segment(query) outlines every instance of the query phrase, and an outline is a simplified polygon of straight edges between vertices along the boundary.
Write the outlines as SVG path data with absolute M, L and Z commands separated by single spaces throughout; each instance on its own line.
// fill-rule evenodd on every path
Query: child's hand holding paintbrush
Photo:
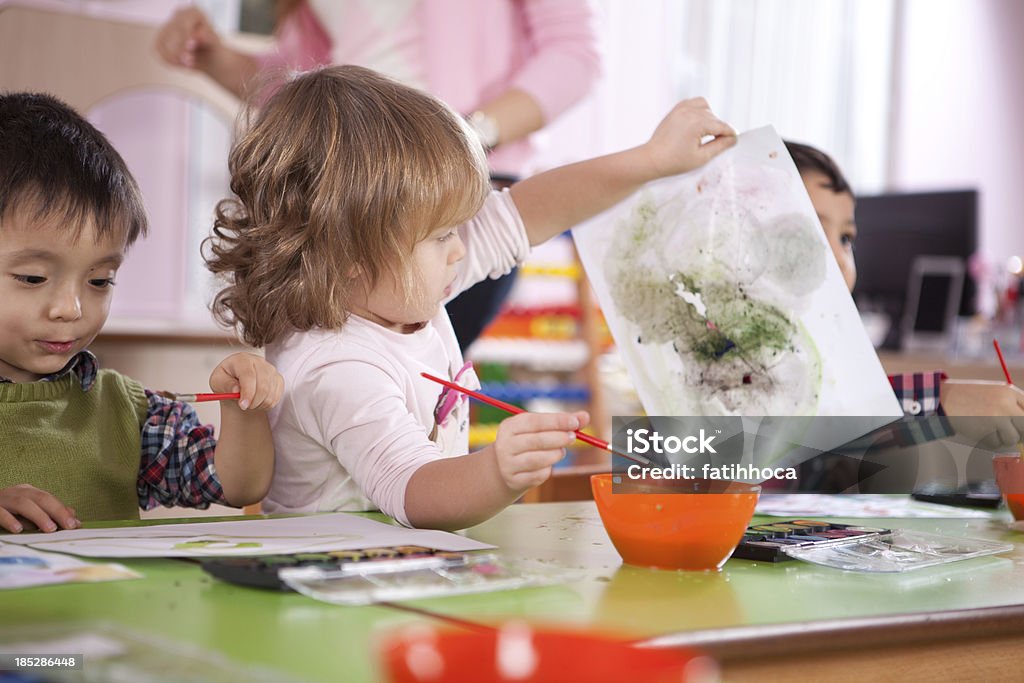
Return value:
M 242 410 L 269 410 L 279 402 L 284 390 L 284 382 L 282 377 L 273 366 L 261 357 L 250 353 L 237 353 L 228 357 L 213 370 L 209 380 L 209 385 L 213 392 L 220 394 L 239 392 L 238 408 Z
M 1008 386 L 1017 389 L 1014 385 L 999 344 L 997 340 L 993 339 L 993 345 L 997 355 Z M 1017 447 L 1022 459 L 1024 459 L 1024 437 L 1018 425 L 1018 438 Z M 1020 408 L 1024 409 L 1024 403 L 1018 399 L 1018 403 Z
M 465 394 L 477 400 L 515 415 L 526 413 L 523 409 L 461 386 L 457 383 L 448 381 L 423 372 L 422 376 L 448 388 Z M 586 426 L 590 416 L 585 413 L 578 413 L 577 416 L 585 416 L 584 422 L 573 427 L 572 439 L 582 441 L 588 444 L 608 451 L 615 455 L 646 465 L 651 465 L 650 461 L 642 456 L 622 453 L 613 450 L 610 444 L 602 440 L 577 430 Z
M 994 345 L 1007 382 L 969 380 L 947 380 L 942 383 L 940 403 L 958 434 L 976 437 L 980 446 L 995 450 L 1017 447 L 1024 458 L 1024 445 L 1020 444 L 1024 436 L 1024 392 L 1013 383 L 997 341 Z
M 214 369 L 209 381 L 214 393 L 178 393 L 166 391 L 158 392 L 165 398 L 190 403 L 220 401 L 237 401 L 238 407 L 244 410 L 269 410 L 280 400 L 284 386 L 283 379 L 273 366 L 255 354 L 239 353 L 228 357 Z
M 164 398 L 186 402 L 220 401 L 221 423 L 220 435 L 215 452 L 215 462 L 226 500 L 230 503 L 239 506 L 260 500 L 268 490 L 273 469 L 274 452 L 267 414 L 280 400 L 284 387 L 283 378 L 272 365 L 261 357 L 250 353 L 236 353 L 223 360 L 212 372 L 209 383 L 212 393 L 183 394 L 168 392 L 159 392 Z
M 589 416 L 585 411 L 573 414 L 555 413 L 530 413 L 511 405 L 424 372 L 422 376 L 444 386 L 511 413 L 513 416 L 501 422 L 494 442 L 477 453 L 491 451 L 501 480 L 506 488 L 517 496 L 530 488 L 540 485 L 550 477 L 553 466 L 564 457 L 566 448 L 577 438 L 576 430 L 589 423 Z
M 215 463 L 225 497 L 230 504 L 242 505 L 261 499 L 267 492 L 273 470 L 274 452 L 268 418 L 266 413 L 280 401 L 284 387 L 284 380 L 274 367 L 262 357 L 249 353 L 236 353 L 223 360 L 210 374 L 209 385 L 214 394 L 239 394 L 239 401 L 227 400 L 220 402 L 220 434 L 215 453 Z
M 215 453 L 215 462 L 227 501 L 240 506 L 260 500 L 268 490 L 273 469 L 274 452 L 267 414 L 280 400 L 284 389 L 284 379 L 271 364 L 261 357 L 250 353 L 236 353 L 223 360 L 212 372 L 209 383 L 212 393 L 187 394 L 168 392 L 159 392 L 165 398 L 189 403 L 220 401 L 221 431 Z

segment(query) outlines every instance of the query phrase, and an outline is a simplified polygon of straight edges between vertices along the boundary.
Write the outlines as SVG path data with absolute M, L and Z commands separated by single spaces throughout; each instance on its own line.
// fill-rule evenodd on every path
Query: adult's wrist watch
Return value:
M 471 113 L 467 118 L 468 123 L 477 135 L 484 147 L 489 151 L 496 147 L 499 139 L 499 126 L 497 121 L 494 117 L 478 110 Z

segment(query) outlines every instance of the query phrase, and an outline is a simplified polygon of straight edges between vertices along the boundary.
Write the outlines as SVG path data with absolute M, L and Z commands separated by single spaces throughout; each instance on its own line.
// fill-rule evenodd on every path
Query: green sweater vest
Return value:
M 147 417 L 148 403 L 143 386 L 111 370 L 101 370 L 89 392 L 83 392 L 79 378 L 73 372 L 54 382 L 0 383 L 0 489 L 19 484 L 29 484 L 53 494 L 66 505 L 73 507 L 79 520 L 139 519 L 137 486 L 141 457 L 141 427 Z

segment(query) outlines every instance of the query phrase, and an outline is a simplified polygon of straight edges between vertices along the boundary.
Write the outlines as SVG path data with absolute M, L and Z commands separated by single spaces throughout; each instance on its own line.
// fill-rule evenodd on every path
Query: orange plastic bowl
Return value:
M 693 650 L 638 648 L 612 637 L 578 632 L 534 629 L 523 624 L 509 624 L 497 631 L 440 631 L 424 626 L 406 628 L 386 640 L 380 651 L 381 664 L 390 683 L 563 683 L 567 681 L 586 681 L 590 683 L 620 683 L 624 681 L 648 681 L 656 683 L 707 683 L 718 680 L 718 666 L 713 660 Z
M 740 541 L 753 515 L 760 491 L 760 485 L 714 480 L 653 480 L 645 482 L 632 481 L 623 475 L 600 474 L 591 476 L 592 490 L 603 525 L 624 562 L 633 565 L 666 569 L 701 570 L 719 570 Z M 613 491 L 613 476 L 621 479 Z
M 1011 455 L 998 455 L 993 458 L 993 465 L 997 484 L 1011 513 L 1015 520 L 1024 520 L 1024 459 L 1018 454 Z

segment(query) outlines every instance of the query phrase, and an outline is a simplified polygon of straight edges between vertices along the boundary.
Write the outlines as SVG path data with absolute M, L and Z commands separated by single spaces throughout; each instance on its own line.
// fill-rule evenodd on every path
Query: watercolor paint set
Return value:
M 890 529 L 833 523 L 816 520 L 798 519 L 750 526 L 731 557 L 766 562 L 778 562 L 794 559 L 842 570 L 878 573 L 905 572 L 967 559 L 1012 551 L 1013 544 L 947 536 L 907 529 Z
M 834 523 L 817 520 L 796 519 L 753 525 L 747 528 L 743 538 L 732 554 L 732 558 L 745 559 L 766 562 L 781 562 L 797 559 L 784 551 L 788 548 L 810 546 L 833 545 L 853 539 L 859 539 L 891 533 L 890 529 Z
M 553 584 L 566 580 L 563 572 L 547 567 L 528 566 L 524 563 L 508 561 L 491 552 L 451 552 L 416 546 L 398 547 L 286 555 L 210 559 L 201 563 L 206 572 L 224 581 L 252 587 L 294 591 L 324 602 L 342 605 L 363 605 L 386 601 L 417 599 Z
M 279 590 L 292 590 L 280 579 L 280 572 L 285 569 L 312 567 L 325 571 L 334 571 L 357 563 L 364 567 L 370 563 L 387 563 L 393 566 L 397 561 L 400 567 L 410 567 L 423 566 L 423 558 L 431 558 L 433 565 L 465 563 L 472 555 L 467 553 L 443 551 L 419 546 L 396 546 L 316 553 L 303 553 L 246 557 L 216 558 L 202 561 L 202 568 L 212 576 L 228 582 L 246 586 Z

